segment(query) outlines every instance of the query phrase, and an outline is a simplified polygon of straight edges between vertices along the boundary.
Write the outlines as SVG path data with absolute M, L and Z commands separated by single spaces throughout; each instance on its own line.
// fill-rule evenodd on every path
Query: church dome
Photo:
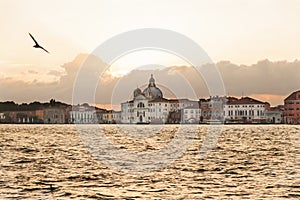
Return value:
M 155 83 L 155 79 L 154 79 L 152 74 L 151 73 L 151 78 L 149 80 L 149 84 L 147 88 L 146 89 L 145 88 L 143 92 L 145 96 L 146 98 L 147 96 L 147 98 L 152 100 L 153 99 L 162 98 L 163 96 L 162 91 L 158 88 L 156 87 Z
M 134 97 L 136 97 L 141 94 L 142 94 L 142 91 L 138 88 L 137 87 L 134 91 Z

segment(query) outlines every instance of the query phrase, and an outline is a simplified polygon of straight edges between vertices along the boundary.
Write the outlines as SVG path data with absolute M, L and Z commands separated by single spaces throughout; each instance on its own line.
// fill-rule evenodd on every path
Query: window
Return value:
M 144 103 L 140 102 L 137 106 L 139 108 L 144 108 L 145 107 Z

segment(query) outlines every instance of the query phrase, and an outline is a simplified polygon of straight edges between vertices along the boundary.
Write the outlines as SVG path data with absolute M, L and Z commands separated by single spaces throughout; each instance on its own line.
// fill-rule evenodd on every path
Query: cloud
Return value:
M 237 65 L 232 63 L 228 61 L 224 61 L 217 63 L 217 67 L 218 67 L 223 78 L 226 88 L 227 92 L 233 95 L 242 95 L 243 92 L 245 94 L 243 95 L 260 94 L 286 95 L 295 90 L 298 90 L 300 87 L 299 72 L 300 74 L 300 61 L 296 60 L 294 62 L 280 61 L 276 62 L 272 62 L 266 59 L 249 66 L 243 65 Z
M 50 70 L 47 74 L 47 75 L 61 77 L 63 73 L 63 72 L 56 70 Z
M 210 95 L 203 79 L 199 73 L 193 67 L 187 66 L 171 66 L 163 69 L 136 69 L 121 77 L 113 76 L 108 70 L 99 77 L 99 81 L 95 96 L 96 104 L 117 104 L 131 99 L 133 95 L 133 90 L 137 87 L 143 89 L 147 87 L 150 74 L 154 74 L 157 86 L 163 91 L 164 97 L 169 98 L 182 98 L 186 97 L 192 99 L 206 97 Z M 216 64 L 223 78 L 227 94 L 234 96 L 248 95 L 269 101 L 273 104 L 282 103 L 282 99 L 290 93 L 300 88 L 300 82 L 299 78 L 300 68 L 300 61 L 289 62 L 285 61 L 272 62 L 268 60 L 263 60 L 251 65 L 237 65 L 228 61 L 221 61 Z M 108 67 L 98 57 L 91 55 L 83 54 L 79 54 L 75 59 L 62 65 L 62 71 L 50 70 L 47 75 L 59 77 L 56 81 L 45 83 L 37 81 L 28 82 L 17 80 L 11 77 L 0 76 L 0 101 L 13 100 L 19 102 L 27 102 L 36 100 L 43 101 L 47 101 L 52 98 L 69 103 L 71 103 L 74 84 L 78 72 L 82 66 L 88 66 L 96 72 L 99 67 Z M 35 71 L 30 72 L 35 74 Z
M 38 72 L 34 70 L 28 70 L 27 72 L 30 74 L 38 74 Z

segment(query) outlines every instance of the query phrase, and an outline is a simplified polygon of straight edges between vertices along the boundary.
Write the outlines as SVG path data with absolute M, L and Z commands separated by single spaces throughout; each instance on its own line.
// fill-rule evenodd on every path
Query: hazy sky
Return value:
M 73 60 L 79 53 L 90 53 L 100 44 L 113 36 L 133 29 L 154 27 L 173 30 L 185 35 L 199 44 L 216 63 L 223 60 L 227 60 L 238 65 L 243 64 L 249 65 L 254 64 L 261 60 L 268 59 L 272 61 L 279 61 L 286 60 L 292 62 L 299 58 L 300 46 L 300 1 L 296 0 L 196 0 L 105 0 L 86 1 L 60 0 L 43 1 L 37 0 L 0 0 L 0 24 L 1 28 L 0 47 L 0 79 L 12 82 L 23 81 L 29 83 L 47 83 L 52 84 L 60 79 L 66 72 L 62 65 Z M 115 69 L 121 74 L 127 71 L 129 66 L 137 66 L 149 64 L 174 65 L 181 65 L 185 64 L 182 60 L 174 56 L 159 52 L 141 52 L 126 56 L 115 63 Z M 35 37 L 51 54 L 32 48 L 33 42 L 29 37 L 28 32 L 32 33 Z M 0 94 L 6 92 L 2 90 Z

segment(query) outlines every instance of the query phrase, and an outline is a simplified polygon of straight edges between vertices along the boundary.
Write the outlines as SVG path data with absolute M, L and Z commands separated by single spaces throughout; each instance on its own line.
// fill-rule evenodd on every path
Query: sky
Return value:
M 225 61 L 231 63 L 229 69 L 234 66 L 239 68 L 243 76 L 248 76 L 250 69 L 253 82 L 259 82 L 261 74 L 272 72 L 271 76 L 278 77 L 285 66 L 289 66 L 287 71 L 292 73 L 299 70 L 300 34 L 300 0 L 228 0 L 224 1 L 214 0 L 142 0 L 104 0 L 87 1 L 55 0 L 48 1 L 30 0 L 0 0 L 0 24 L 1 28 L 0 47 L 0 100 L 13 100 L 19 102 L 26 102 L 36 100 L 44 101 L 52 95 L 59 99 L 70 101 L 70 99 L 51 91 L 50 87 L 64 87 L 61 82 L 78 70 L 70 67 L 74 72 L 67 71 L 66 66 L 74 61 L 81 62 L 79 58 L 81 54 L 90 54 L 100 45 L 112 37 L 123 32 L 141 28 L 159 28 L 173 30 L 186 36 L 201 46 L 215 63 L 220 63 L 223 67 Z M 184 66 L 188 64 L 179 57 L 164 52 L 154 51 L 142 51 L 126 55 L 112 64 L 112 79 L 118 78 L 141 66 L 154 64 L 167 67 L 174 66 Z M 228 86 L 228 93 L 234 95 L 246 94 L 265 100 L 269 100 L 273 104 L 279 104 L 285 96 L 298 87 L 298 80 L 285 86 L 285 88 L 262 90 L 266 86 L 257 86 L 257 90 L 244 88 L 234 88 L 241 80 L 237 78 L 235 83 L 228 83 L 228 80 L 234 80 L 234 73 L 221 67 L 226 77 L 224 81 Z M 29 36 L 29 32 L 35 37 L 38 42 L 50 52 L 50 55 L 38 49 L 32 48 L 33 42 Z M 267 69 L 260 64 L 267 59 L 273 68 Z M 24 95 L 20 88 L 31 92 Z M 68 79 L 70 86 L 74 80 Z M 285 78 L 277 81 L 284 81 L 290 78 Z M 273 84 L 273 80 L 264 84 Z M 249 69 L 245 70 L 246 65 Z

